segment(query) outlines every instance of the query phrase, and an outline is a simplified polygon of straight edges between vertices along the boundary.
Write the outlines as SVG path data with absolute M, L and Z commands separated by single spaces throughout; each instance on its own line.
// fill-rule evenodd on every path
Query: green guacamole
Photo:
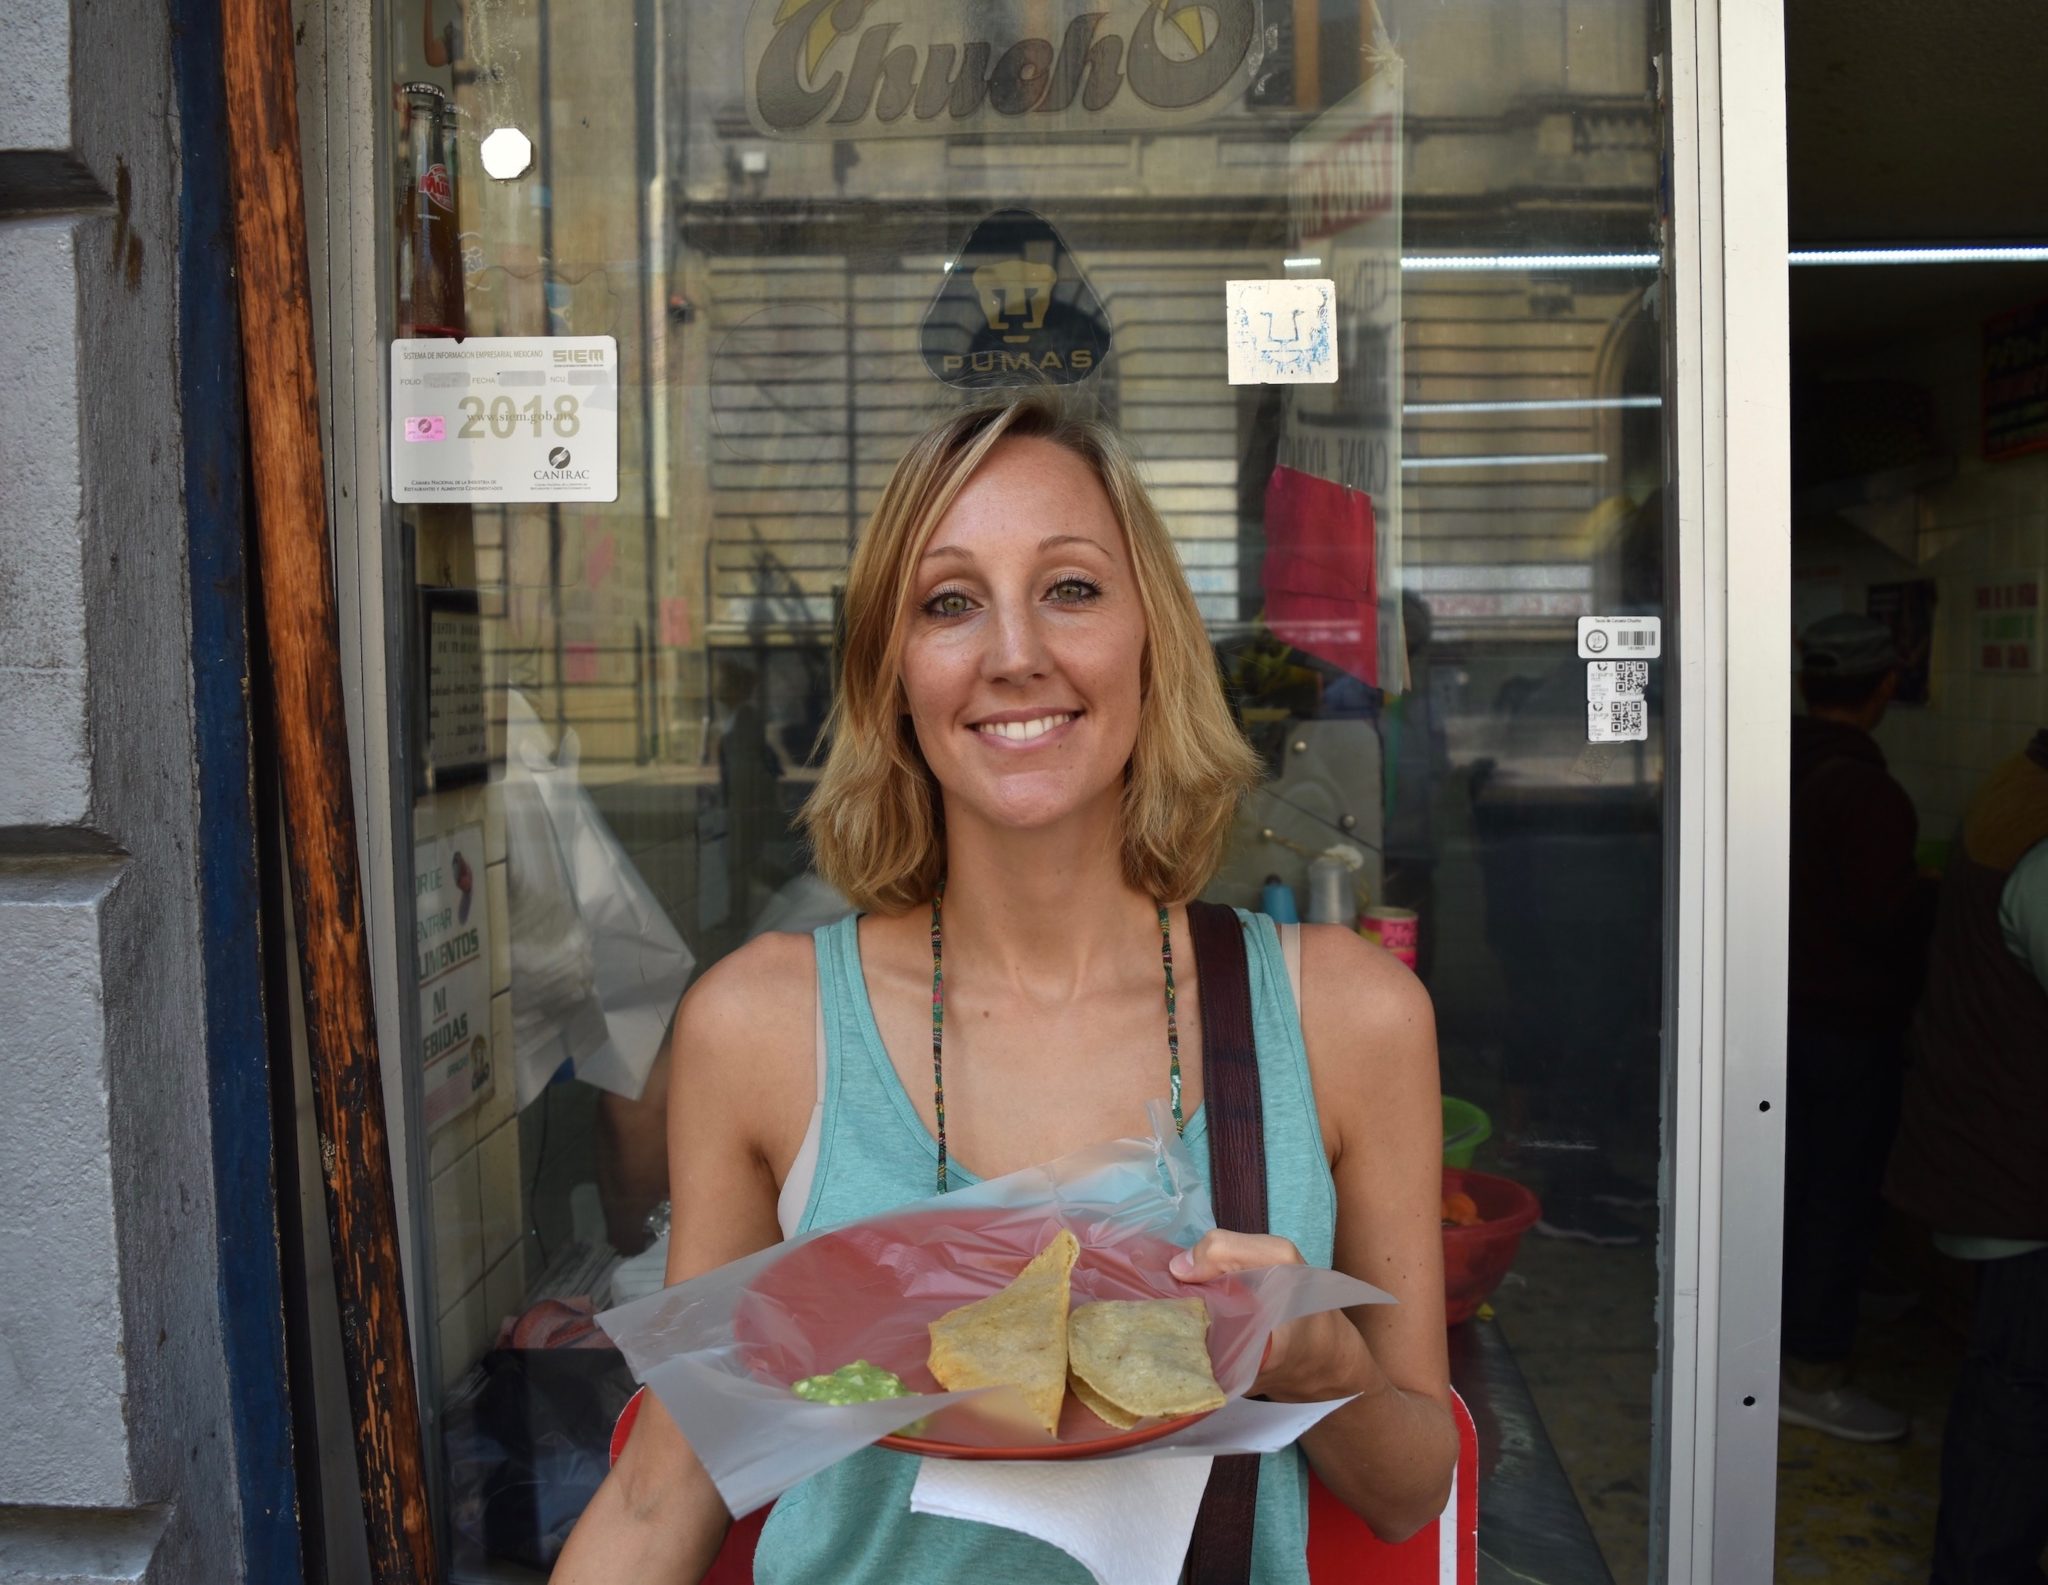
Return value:
M 828 1374 L 813 1376 L 794 1383 L 791 1389 L 795 1395 L 810 1401 L 839 1405 L 846 1405 L 913 1396 L 898 1376 L 863 1360 L 857 1360 Z

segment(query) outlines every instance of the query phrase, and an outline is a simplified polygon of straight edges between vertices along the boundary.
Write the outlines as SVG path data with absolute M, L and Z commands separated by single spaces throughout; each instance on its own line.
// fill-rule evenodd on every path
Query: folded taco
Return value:
M 1068 1367 L 1075 1396 L 1107 1423 L 1126 1430 L 1144 1419 L 1187 1415 L 1221 1407 L 1226 1398 L 1216 1382 L 1207 1346 L 1208 1310 L 1199 1298 L 1167 1300 L 1105 1301 L 1073 1308 L 1068 1320 Z
M 1067 1382 L 1068 1320 L 1071 1272 L 1080 1250 L 1073 1233 L 1063 1229 L 1006 1288 L 995 1294 L 949 1312 L 930 1323 L 929 1369 L 946 1391 L 1005 1385 L 1016 1387 L 1048 1434 L 1056 1435 Z

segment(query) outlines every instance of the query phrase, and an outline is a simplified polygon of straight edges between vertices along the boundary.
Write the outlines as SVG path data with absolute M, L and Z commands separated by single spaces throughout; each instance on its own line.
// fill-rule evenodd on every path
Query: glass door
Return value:
M 391 361 L 389 471 L 407 574 L 390 658 L 402 682 L 412 960 L 402 974 L 427 1249 L 420 1265 L 448 1555 L 459 1579 L 540 1579 L 603 1468 L 604 1438 L 632 1383 L 588 1315 L 660 1283 L 669 1195 L 662 1032 L 690 977 L 760 931 L 809 928 L 846 906 L 809 870 L 789 820 L 814 781 L 848 555 L 893 463 L 920 428 L 979 387 L 1027 377 L 1069 385 L 1127 435 L 1193 580 L 1236 710 L 1267 765 L 1211 896 L 1247 907 L 1355 922 L 1424 977 L 1440 1021 L 1449 1216 L 1488 1222 L 1528 1193 L 1541 1205 L 1499 1276 L 1454 1290 L 1453 1374 L 1480 1432 L 1482 1549 L 1507 1578 L 1641 1580 L 1653 1562 L 1660 1219 L 1675 808 L 1665 729 L 1675 710 L 1672 307 L 1659 62 L 1668 17 L 1656 0 L 979 1 L 941 9 L 880 0 L 773 0 L 660 7 L 647 0 L 386 0 L 379 57 Z

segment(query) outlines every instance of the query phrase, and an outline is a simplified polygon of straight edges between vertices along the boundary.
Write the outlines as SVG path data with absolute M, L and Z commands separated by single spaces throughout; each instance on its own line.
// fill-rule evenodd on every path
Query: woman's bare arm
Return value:
M 1416 977 L 1383 951 L 1336 927 L 1310 927 L 1304 932 L 1304 1027 L 1317 1103 L 1332 1154 L 1337 1203 L 1333 1265 L 1392 1294 L 1400 1303 L 1310 1316 L 1281 1328 L 1253 1392 L 1286 1402 L 1357 1396 L 1306 1434 L 1302 1444 L 1323 1483 L 1387 1541 L 1402 1541 L 1442 1511 L 1458 1450 L 1449 1401 L 1440 1222 L 1441 1119 L 1433 1017 L 1427 994 Z M 1174 1264 L 1177 1274 L 1197 1282 L 1228 1271 L 1301 1261 L 1299 1251 L 1283 1238 L 1218 1231 Z
M 1433 1008 L 1421 981 L 1398 961 L 1348 931 L 1310 929 L 1304 939 L 1305 1028 L 1319 1108 L 1338 1137 L 1332 1171 L 1338 1197 L 1333 1265 L 1392 1294 L 1399 1302 L 1344 1311 L 1333 1359 L 1353 1359 L 1359 1398 L 1309 1431 L 1302 1443 L 1323 1482 L 1387 1541 L 1404 1539 L 1442 1512 L 1457 1459 L 1457 1434 L 1450 1407 L 1442 1261 L 1441 1204 L 1442 1113 Z M 1351 1340 L 1365 1344 L 1358 1360 Z
M 761 936 L 708 970 L 684 999 L 669 1036 L 668 1146 L 673 1213 L 666 1278 L 672 1284 L 779 1242 L 777 1174 L 793 1156 L 813 1100 L 814 956 L 803 936 Z M 669 1413 L 650 1394 L 618 1461 L 581 1517 L 553 1573 L 553 1585 L 694 1585 L 714 1561 L 731 1519 L 711 1482 Z

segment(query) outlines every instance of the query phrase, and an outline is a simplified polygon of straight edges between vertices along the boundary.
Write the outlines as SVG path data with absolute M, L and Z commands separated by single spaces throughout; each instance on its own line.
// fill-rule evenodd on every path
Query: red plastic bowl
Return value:
M 1476 1226 L 1443 1228 L 1447 1324 L 1453 1325 L 1470 1319 L 1503 1279 L 1513 1263 L 1522 1235 L 1540 1216 L 1540 1202 L 1531 1190 L 1505 1177 L 1470 1170 L 1446 1167 L 1442 1174 L 1442 1193 L 1462 1192 L 1472 1198 L 1482 1219 Z

